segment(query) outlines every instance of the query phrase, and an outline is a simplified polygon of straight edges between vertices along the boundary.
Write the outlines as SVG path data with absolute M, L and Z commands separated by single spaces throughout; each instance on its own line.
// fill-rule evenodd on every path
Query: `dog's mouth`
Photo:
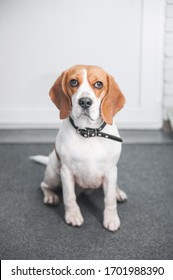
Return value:
M 78 117 L 79 120 L 81 117 L 88 117 L 90 120 L 95 121 L 91 116 L 89 110 L 88 109 L 86 110 L 87 109 L 83 110 L 79 116 Z

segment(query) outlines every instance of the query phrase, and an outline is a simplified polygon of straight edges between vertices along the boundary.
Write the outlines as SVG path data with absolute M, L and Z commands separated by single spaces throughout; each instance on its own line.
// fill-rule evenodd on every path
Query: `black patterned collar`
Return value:
M 94 137 L 96 136 L 101 137 L 112 140 L 120 142 L 124 142 L 123 141 L 120 137 L 115 136 L 105 133 L 101 132 L 101 131 L 106 125 L 106 124 L 104 121 L 99 128 L 90 128 L 86 127 L 83 129 L 82 129 L 75 125 L 74 121 L 70 115 L 69 118 L 71 125 L 75 128 L 77 133 L 86 138 Z

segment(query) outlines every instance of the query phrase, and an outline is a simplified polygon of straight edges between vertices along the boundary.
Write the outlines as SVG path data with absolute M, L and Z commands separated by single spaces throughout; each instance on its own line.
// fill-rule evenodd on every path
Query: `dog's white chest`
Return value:
M 97 160 L 93 159 L 91 153 L 88 153 L 88 157 L 86 156 L 81 157 L 80 159 L 74 155 L 72 159 L 71 160 L 71 169 L 75 179 L 76 183 L 80 186 L 84 188 L 95 188 L 99 187 L 102 183 L 106 171 L 105 164 L 105 160 L 98 156 Z
M 75 131 L 71 130 L 71 131 L 68 135 L 60 134 L 57 138 L 57 150 L 59 151 L 62 164 L 66 165 L 72 173 L 77 184 L 84 188 L 95 188 L 99 187 L 102 183 L 105 176 L 109 169 L 115 166 L 115 168 L 121 152 L 121 143 L 116 142 L 112 140 L 106 139 L 102 139 L 98 137 L 84 139 L 81 135 L 78 135 Z

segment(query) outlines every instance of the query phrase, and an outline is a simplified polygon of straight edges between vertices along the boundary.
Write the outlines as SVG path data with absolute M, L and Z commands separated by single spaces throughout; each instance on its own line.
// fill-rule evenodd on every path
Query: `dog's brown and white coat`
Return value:
M 55 150 L 50 154 L 43 182 L 40 184 L 44 194 L 44 202 L 50 204 L 58 204 L 58 196 L 53 192 L 61 182 L 63 191 L 63 197 L 65 209 L 65 219 L 67 223 L 77 227 L 83 224 L 84 220 L 76 200 L 75 189 L 75 183 L 85 189 L 95 189 L 102 185 L 104 192 L 104 200 L 105 206 L 103 218 L 103 223 L 104 227 L 111 231 L 116 231 L 120 226 L 120 222 L 117 211 L 117 200 L 122 201 L 126 199 L 126 195 L 117 185 L 117 163 L 119 159 L 121 151 L 121 143 L 111 140 L 98 137 L 85 138 L 78 134 L 70 122 L 68 117 L 71 116 L 76 126 L 80 128 L 99 128 L 103 121 L 107 124 L 102 131 L 112 135 L 119 136 L 116 126 L 113 122 L 114 115 L 123 107 L 125 100 L 117 84 L 112 77 L 101 68 L 96 66 L 76 65 L 65 71 L 62 74 L 56 81 L 50 91 L 50 97 L 60 111 L 60 118 L 64 119 L 56 139 Z

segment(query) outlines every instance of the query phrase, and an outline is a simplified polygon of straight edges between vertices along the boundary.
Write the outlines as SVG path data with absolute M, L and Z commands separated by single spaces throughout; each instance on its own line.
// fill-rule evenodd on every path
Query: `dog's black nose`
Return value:
M 90 107 L 91 106 L 93 102 L 91 98 L 87 97 L 83 97 L 79 99 L 79 104 L 82 108 L 86 109 Z

